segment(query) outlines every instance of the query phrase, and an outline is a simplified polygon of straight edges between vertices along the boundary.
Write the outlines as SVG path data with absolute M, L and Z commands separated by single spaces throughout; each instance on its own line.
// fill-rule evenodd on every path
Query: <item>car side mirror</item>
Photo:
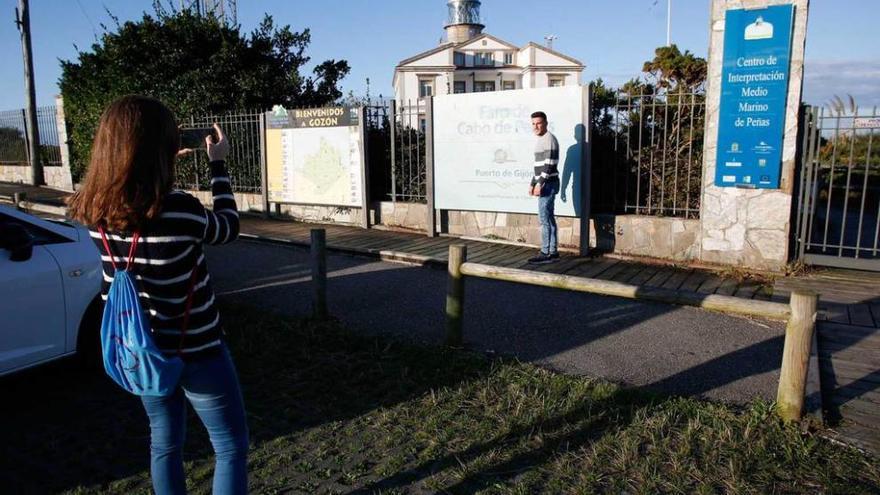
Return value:
M 31 259 L 33 253 L 34 239 L 30 232 L 21 225 L 17 223 L 9 223 L 4 226 L 3 231 L 2 239 L 0 239 L 0 248 L 10 251 L 10 261 L 21 262 Z

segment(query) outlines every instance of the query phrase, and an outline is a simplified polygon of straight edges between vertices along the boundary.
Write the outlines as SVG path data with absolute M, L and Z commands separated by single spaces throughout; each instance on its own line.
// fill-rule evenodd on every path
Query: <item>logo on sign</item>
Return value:
M 732 183 L 736 182 L 736 176 L 730 175 L 726 175 L 722 177 L 722 181 L 726 183 Z
M 762 17 L 759 16 L 755 22 L 746 26 L 744 37 L 745 40 L 754 40 L 769 39 L 773 38 L 774 28 L 772 24 L 764 21 Z
M 761 167 L 766 167 L 767 163 L 766 159 L 760 158 L 762 159 L 758 159 L 758 166 Z
M 756 153 L 763 154 L 767 154 L 771 153 L 774 149 L 774 147 L 770 145 L 763 141 L 760 142 L 753 148 Z
M 729 152 L 734 153 L 740 153 L 740 146 L 738 142 L 732 142 L 730 148 Z
M 769 184 L 770 182 L 770 176 L 766 175 L 762 175 L 760 179 L 760 183 L 765 184 Z
M 742 180 L 742 182 L 746 184 L 750 184 L 752 182 L 751 177 L 752 176 L 744 176 Z

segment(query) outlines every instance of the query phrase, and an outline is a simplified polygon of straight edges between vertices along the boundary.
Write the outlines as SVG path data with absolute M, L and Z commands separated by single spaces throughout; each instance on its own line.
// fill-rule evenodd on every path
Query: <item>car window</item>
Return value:
M 30 233 L 34 240 L 34 245 L 47 245 L 74 242 L 69 239 L 37 226 L 24 220 L 16 218 L 0 213 L 0 235 L 1 237 L 9 224 L 17 224 L 22 226 Z

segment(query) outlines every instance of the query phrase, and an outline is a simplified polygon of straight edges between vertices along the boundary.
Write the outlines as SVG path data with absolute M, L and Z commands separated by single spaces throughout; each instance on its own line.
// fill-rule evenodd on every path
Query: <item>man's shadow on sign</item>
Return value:
M 569 200 L 566 193 L 569 184 L 572 183 L 572 195 L 571 199 L 574 203 L 574 209 L 576 217 L 581 217 L 583 204 L 582 197 L 583 179 L 582 181 L 583 168 L 582 159 L 584 146 L 586 146 L 586 127 L 582 124 L 577 124 L 574 129 L 575 144 L 569 147 L 565 154 L 564 161 L 561 173 L 562 177 L 560 188 L 560 198 L 564 203 Z

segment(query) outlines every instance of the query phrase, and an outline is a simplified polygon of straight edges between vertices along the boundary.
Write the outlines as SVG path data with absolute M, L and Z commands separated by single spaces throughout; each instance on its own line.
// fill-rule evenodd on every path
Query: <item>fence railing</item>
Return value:
M 180 119 L 183 129 L 192 128 L 211 127 L 215 122 L 219 124 L 229 138 L 231 147 L 227 160 L 227 166 L 233 191 L 248 193 L 262 193 L 261 174 L 263 152 L 264 112 L 254 110 L 230 114 L 193 116 Z M 210 174 L 206 153 L 199 151 L 179 160 L 177 170 L 177 187 L 194 190 L 210 190 Z
M 875 270 L 880 266 L 880 118 L 877 107 L 870 109 L 853 108 L 845 113 L 824 108 L 806 107 L 804 113 L 803 160 L 799 175 L 800 205 L 798 209 L 799 220 L 796 224 L 796 237 L 799 241 L 799 257 L 811 263 Z
M 28 146 L 26 128 L 26 116 L 24 108 L 14 110 L 0 111 L 0 164 L 9 165 L 28 165 Z M 41 163 L 45 166 L 60 166 L 62 163 L 56 115 L 57 110 L 55 106 L 37 107 L 37 125 L 40 139 L 39 153 Z
M 376 117 L 367 118 L 372 129 L 380 129 L 374 126 L 381 120 L 384 126 L 381 136 L 387 140 L 385 145 L 388 149 L 384 162 L 371 162 L 371 169 L 377 171 L 384 170 L 386 189 L 382 198 L 394 201 L 426 203 L 427 199 L 426 150 L 426 133 L 427 129 L 426 112 L 426 102 L 422 99 L 399 102 L 392 101 L 384 105 L 368 107 L 368 114 Z
M 811 345 L 815 331 L 818 294 L 801 290 L 793 292 L 788 303 L 754 300 L 716 294 L 703 294 L 692 291 L 641 286 L 613 281 L 474 263 L 467 261 L 467 245 L 449 245 L 446 305 L 446 345 L 462 347 L 465 309 L 465 278 L 478 278 L 608 296 L 696 307 L 726 313 L 787 321 L 782 361 L 777 393 L 777 412 L 785 421 L 800 421 L 803 413 Z
M 592 122 L 593 211 L 597 213 L 624 213 L 695 218 L 699 216 L 702 175 L 705 99 L 705 94 L 679 91 L 671 93 L 639 94 L 615 93 L 613 105 L 604 108 Z

